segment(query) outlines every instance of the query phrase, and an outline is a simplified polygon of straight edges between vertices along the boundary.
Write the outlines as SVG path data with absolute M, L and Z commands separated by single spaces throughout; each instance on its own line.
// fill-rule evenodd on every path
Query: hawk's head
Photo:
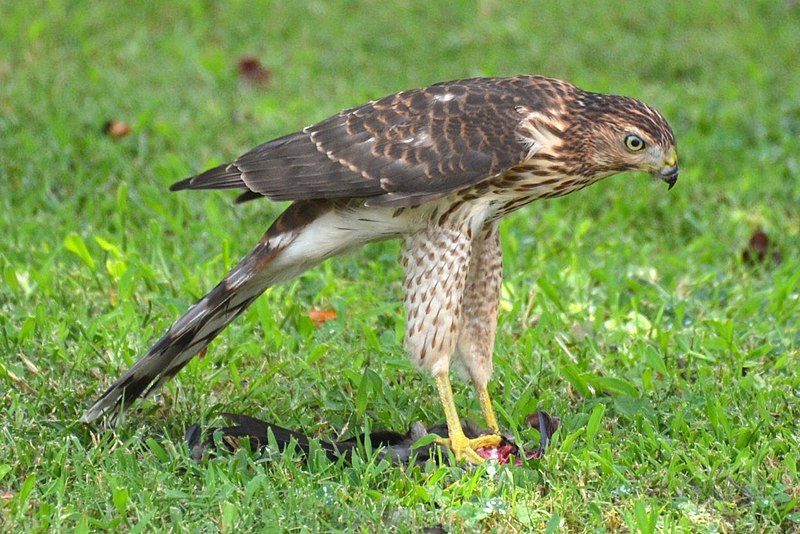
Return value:
M 678 176 L 678 165 L 674 134 L 664 117 L 655 109 L 633 98 L 580 91 L 576 98 L 568 103 L 565 121 L 566 127 L 561 136 L 560 150 L 562 160 L 572 167 L 572 171 L 578 174 L 597 178 L 624 171 L 644 171 L 666 182 L 670 188 L 676 183 Z

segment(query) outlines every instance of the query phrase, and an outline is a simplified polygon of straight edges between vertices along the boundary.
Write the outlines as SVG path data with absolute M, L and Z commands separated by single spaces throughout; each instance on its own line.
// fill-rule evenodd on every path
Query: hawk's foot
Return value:
M 476 438 L 468 438 L 462 433 L 458 433 L 446 438 L 437 438 L 436 443 L 447 447 L 451 450 L 458 461 L 465 460 L 473 464 L 479 464 L 485 462 L 485 458 L 476 451 L 481 448 L 487 447 L 491 448 L 499 446 L 501 442 L 501 437 L 496 434 L 483 435 Z

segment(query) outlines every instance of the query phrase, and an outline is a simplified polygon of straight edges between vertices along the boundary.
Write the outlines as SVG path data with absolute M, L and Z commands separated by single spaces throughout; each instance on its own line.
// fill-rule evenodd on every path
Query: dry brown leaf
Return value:
M 782 259 L 781 253 L 763 230 L 759 229 L 752 234 L 748 243 L 742 253 L 742 258 L 743 262 L 750 264 L 764 263 L 766 259 L 771 259 L 775 263 L 780 263 Z
M 315 324 L 317 328 L 321 327 L 325 322 L 336 319 L 337 315 L 334 310 L 329 310 L 313 309 L 308 312 L 308 316 Z
M 238 63 L 238 71 L 240 76 L 247 82 L 252 85 L 262 87 L 268 85 L 271 79 L 272 75 L 271 71 L 263 66 L 258 58 L 254 56 L 245 56 L 240 59 Z
M 105 122 L 103 128 L 103 132 L 107 135 L 113 138 L 119 138 L 124 137 L 130 134 L 132 130 L 130 125 L 125 122 L 117 120 L 109 120 Z

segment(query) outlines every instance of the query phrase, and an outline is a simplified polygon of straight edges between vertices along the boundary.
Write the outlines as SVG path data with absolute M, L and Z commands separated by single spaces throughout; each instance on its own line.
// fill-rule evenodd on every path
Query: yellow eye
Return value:
M 643 139 L 637 135 L 633 134 L 630 134 L 626 136 L 624 141 L 626 148 L 632 152 L 637 152 L 643 150 L 645 147 L 645 143 Z

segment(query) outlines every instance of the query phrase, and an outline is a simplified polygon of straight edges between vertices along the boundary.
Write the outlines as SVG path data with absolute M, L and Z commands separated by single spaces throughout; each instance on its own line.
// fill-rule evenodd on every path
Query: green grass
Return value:
M 797 58 L 800 11 L 795 2 L 513 2 L 488 0 L 459 6 L 426 2 L 275 2 L 266 4 L 156 3 L 0 2 L 0 458 L 0 528 L 5 530 L 98 529 L 199 531 L 383 529 L 413 531 L 441 524 L 447 530 L 671 531 L 800 530 L 798 464 L 800 405 L 800 73 Z M 233 208 L 229 193 L 167 194 L 169 183 L 349 106 L 402 89 L 451 78 L 526 72 L 562 77 L 588 89 L 634 95 L 660 108 L 676 129 L 683 173 L 672 192 L 639 175 L 621 175 L 562 199 L 531 204 L 503 224 L 506 277 L 492 388 L 502 426 L 534 444 L 537 432 L 525 428 L 524 417 L 539 406 L 564 420 L 545 458 L 522 466 L 392 468 L 365 450 L 350 467 L 315 458 L 257 456 L 243 451 L 195 465 L 181 440 L 192 422 L 212 423 L 221 410 L 247 413 L 324 438 L 376 428 L 403 430 L 414 420 L 442 420 L 431 378 L 414 371 L 403 355 L 398 242 L 375 245 L 358 254 L 328 262 L 293 283 L 272 289 L 164 390 L 113 431 L 75 423 L 84 409 L 255 242 L 283 206 L 264 201 Z M 784 262 L 751 267 L 740 262 L 741 249 L 759 226 L 779 245 Z M 236 60 L 247 54 L 258 55 L 274 75 L 266 89 L 249 88 L 237 79 Z M 133 134 L 115 141 L 101 132 L 108 118 L 130 122 Z M 305 314 L 313 307 L 336 309 L 338 318 L 317 330 Z M 461 415 L 478 416 L 478 402 L 468 388 L 457 387 Z

